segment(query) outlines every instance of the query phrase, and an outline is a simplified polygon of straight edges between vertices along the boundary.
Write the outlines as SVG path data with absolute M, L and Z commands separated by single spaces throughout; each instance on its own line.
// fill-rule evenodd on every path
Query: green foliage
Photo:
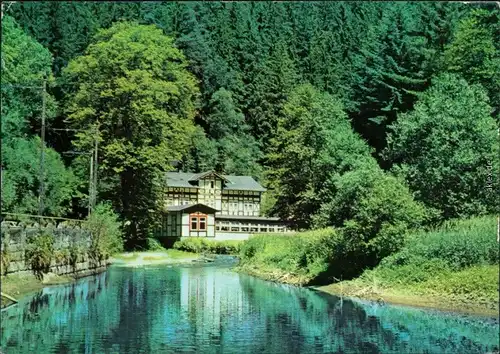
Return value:
M 182 159 L 182 165 L 185 172 L 191 171 L 196 173 L 215 170 L 217 163 L 218 150 L 216 141 L 209 139 L 202 128 L 197 125 L 191 137 L 189 150 L 185 153 Z
M 0 263 L 0 275 L 6 275 L 8 271 L 10 264 L 11 258 L 8 245 L 9 243 L 9 235 L 6 231 L 1 231 L 1 236 L 0 243 L 1 241 Z
M 207 132 L 212 139 L 213 145 L 215 149 L 215 169 L 228 174 L 260 176 L 260 167 L 257 162 L 261 156 L 258 144 L 250 133 L 249 128 L 245 123 L 243 114 L 237 110 L 233 100 L 231 92 L 222 88 L 215 92 L 210 101 L 210 110 L 205 120 L 208 127 Z
M 447 268 L 457 271 L 475 265 L 494 264 L 498 264 L 499 258 L 498 242 L 495 237 L 496 225 L 496 221 L 494 217 L 482 217 L 471 219 L 450 221 L 432 231 L 426 232 L 421 231 L 414 234 L 408 239 L 404 247 L 398 252 L 384 259 L 381 264 L 382 267 L 391 268 L 411 264 L 418 266 L 424 261 L 437 259 L 446 263 Z
M 4 245 L 2 250 L 0 254 L 0 275 L 6 275 L 8 271 L 10 265 L 10 261 L 11 261 L 9 252 L 5 245 Z
M 319 211 L 324 204 L 328 204 L 335 195 L 334 184 L 336 178 L 343 173 L 363 167 L 376 166 L 376 162 L 370 155 L 370 149 L 358 135 L 352 131 L 340 101 L 327 94 L 320 93 L 310 85 L 302 85 L 295 89 L 284 106 L 283 113 L 278 122 L 278 129 L 267 158 L 269 166 L 267 177 L 269 187 L 276 202 L 273 207 L 272 212 L 302 228 L 310 228 L 312 216 Z
M 189 238 L 174 242 L 173 248 L 178 250 L 196 253 L 221 254 L 227 254 L 234 255 L 239 253 L 241 244 L 244 242 L 235 240 L 222 241 L 210 240 L 206 240 L 202 238 Z
M 101 204 L 103 203 L 97 205 L 91 214 L 83 224 L 82 227 L 91 233 L 91 244 L 88 252 L 90 257 L 95 261 L 99 262 L 108 258 L 112 255 L 121 252 L 123 249 L 123 238 L 120 223 L 118 220 L 118 216 L 113 210 L 110 204 Z
M 372 270 L 367 270 L 361 275 L 360 279 L 368 282 L 373 279 L 377 279 L 381 286 L 402 285 L 410 285 L 421 283 L 433 278 L 436 274 L 450 271 L 448 264 L 444 261 L 440 259 L 428 259 L 415 257 L 413 262 L 395 267 L 387 267 L 381 266 Z
M 379 152 L 385 145 L 386 126 L 395 120 L 398 113 L 411 110 L 420 92 L 425 90 L 432 75 L 437 72 L 436 52 L 440 50 L 436 32 L 426 21 L 426 17 L 432 16 L 431 25 L 442 22 L 444 18 L 452 20 L 451 16 L 435 10 L 435 6 L 429 3 L 425 6 L 409 2 L 378 5 L 379 14 L 363 25 L 364 36 L 359 46 L 359 51 L 352 55 L 353 68 L 351 98 L 354 103 L 351 110 L 355 127 Z M 439 27 L 439 40 L 447 41 L 450 34 L 446 27 Z M 450 3 L 445 12 L 454 13 L 457 7 Z M 452 25 L 454 21 L 450 21 L 446 26 Z
M 433 84 L 420 98 L 414 111 L 400 115 L 394 124 L 388 137 L 388 145 L 384 157 L 395 164 L 394 171 L 405 178 L 411 190 L 415 191 L 416 199 L 422 201 L 429 207 L 441 211 L 441 217 L 445 219 L 478 215 L 493 211 L 495 203 L 494 194 L 498 184 L 494 180 L 488 189 L 488 174 L 497 169 L 498 159 L 498 147 L 495 122 L 490 115 L 491 109 L 487 102 L 486 94 L 480 87 L 468 85 L 466 81 L 453 75 L 445 74 L 433 80 Z
M 151 237 L 147 239 L 147 249 L 150 251 L 165 251 L 165 249 L 157 239 Z
M 498 31 L 500 18 L 499 17 L 500 11 L 495 11 L 491 13 L 485 10 L 476 10 L 468 17 L 460 22 L 458 29 L 454 36 L 453 41 L 447 46 L 446 50 L 443 54 L 444 64 L 448 71 L 457 73 L 466 79 L 469 83 L 482 84 L 489 94 L 490 103 L 494 108 L 499 109 L 500 95 L 500 53 Z
M 179 159 L 188 147 L 190 134 L 193 130 L 192 120 L 195 113 L 195 103 L 198 93 L 195 79 L 187 70 L 187 63 L 183 55 L 173 44 L 173 40 L 155 26 L 147 26 L 121 22 L 97 34 L 84 55 L 72 60 L 64 71 L 64 81 L 68 89 L 67 94 L 69 98 L 66 108 L 73 126 L 87 131 L 78 135 L 74 143 L 77 148 L 88 151 L 92 146 L 96 128 L 99 132 L 100 146 L 99 174 L 103 184 L 109 184 L 106 196 L 130 225 L 127 231 L 129 246 L 145 241 L 148 223 L 152 220 L 154 211 L 160 208 L 162 172 L 168 169 L 170 161 Z
M 378 266 L 373 269 L 367 269 L 356 279 L 336 285 L 338 289 L 353 289 L 349 293 L 356 289 L 361 290 L 371 289 L 388 295 L 395 294 L 396 298 L 402 294 L 412 296 L 421 295 L 441 301 L 449 302 L 456 308 L 460 303 L 496 307 L 498 303 L 498 272 L 499 252 L 498 243 L 496 239 L 496 218 L 491 216 L 460 220 L 451 220 L 438 227 L 428 231 L 421 230 L 413 233 L 405 240 L 405 244 L 402 249 L 383 259 Z
M 42 92 L 40 88 L 44 78 L 51 79 L 51 68 L 52 56 L 50 52 L 34 39 L 25 34 L 13 19 L 9 16 L 5 16 L 2 20 L 2 54 L 1 65 L 2 75 L 1 80 L 2 86 L 1 90 L 2 106 L 2 138 L 25 137 L 34 121 L 39 119 L 41 112 Z M 47 94 L 47 110 L 46 115 L 49 120 L 54 116 L 55 104 L 53 97 Z M 28 86 L 26 88 L 20 86 Z
M 335 225 L 342 228 L 347 244 L 347 249 L 361 253 L 366 258 L 372 258 L 371 262 L 366 260 L 365 266 L 373 266 L 384 257 L 398 250 L 403 244 L 408 230 L 418 227 L 425 218 L 425 211 L 423 206 L 413 200 L 412 196 L 407 187 L 400 180 L 383 172 L 377 168 L 367 170 L 359 170 L 348 172 L 341 176 L 335 184 L 336 194 L 331 203 L 322 209 L 323 215 L 320 214 L 315 221 L 321 225 Z
M 498 304 L 498 296 L 499 280 L 498 265 L 491 266 L 473 266 L 458 272 L 441 272 L 440 276 L 435 276 L 420 284 L 421 288 L 431 289 L 436 293 L 444 293 L 453 296 L 465 297 L 469 302 L 483 303 L 481 302 L 489 303 L 493 302 Z
M 438 220 L 493 212 L 497 180 L 487 189 L 488 175 L 497 170 L 496 126 L 490 116 L 492 106 L 498 113 L 499 32 L 498 10 L 469 11 L 475 6 L 455 3 L 342 2 L 336 3 L 98 3 L 16 2 L 10 11 L 25 31 L 38 40 L 30 39 L 8 15 L 2 20 L 2 152 L 3 176 L 2 205 L 9 211 L 35 213 L 37 206 L 39 141 L 30 135 L 37 129 L 41 98 L 39 90 L 13 88 L 5 84 L 27 84 L 38 87 L 44 75 L 49 78 L 49 89 L 63 105 L 73 127 L 87 131 L 68 138 L 79 152 L 92 149 L 95 129 L 99 132 L 99 199 L 110 201 L 125 223 L 127 246 L 146 245 L 148 232 L 163 199 L 162 180 L 171 160 L 182 160 L 184 170 L 197 172 L 215 169 L 229 173 L 262 177 L 267 188 L 262 212 L 293 221 L 298 228 L 341 226 L 346 240 L 330 263 L 330 271 L 337 275 L 344 268 L 359 269 L 400 248 L 407 230 L 418 225 L 424 216 L 420 205 L 414 202 L 399 177 L 404 179 L 417 200 L 427 205 L 426 217 Z M 60 215 L 69 211 L 71 199 L 85 199 L 88 162 L 82 156 L 72 161 L 77 178 L 64 165 L 53 149 L 46 148 L 46 214 Z M 381 172 L 370 153 L 387 147 L 384 154 L 376 156 L 384 169 L 392 167 L 397 179 Z M 58 107 L 51 94 L 47 95 L 47 119 L 52 120 Z M 66 151 L 67 142 L 52 141 L 57 151 Z M 50 73 L 51 64 L 59 81 L 54 90 Z M 468 82 L 451 75 L 438 75 L 447 70 L 463 76 Z M 480 84 L 487 90 L 490 102 L 480 88 L 469 84 Z M 106 251 L 93 245 L 96 257 Z M 371 144 L 365 143 L 352 128 Z
M 288 50 L 283 42 L 278 42 L 270 51 L 270 53 L 262 63 L 249 86 L 251 93 L 248 98 L 248 102 L 246 105 L 248 112 L 248 122 L 252 129 L 253 134 L 258 140 L 262 142 L 262 146 L 267 148 L 271 139 L 275 136 L 279 116 L 289 94 L 299 81 L 295 63 L 292 59 Z
M 56 265 L 62 265 L 71 264 L 71 254 L 70 250 L 65 248 L 66 249 L 62 249 L 54 251 L 54 258 Z
M 296 276 L 302 276 L 302 282 L 305 284 L 317 281 L 323 277 L 328 270 L 332 257 L 334 257 L 342 241 L 342 234 L 331 228 L 286 235 L 273 234 L 255 235 L 241 245 L 240 256 L 242 266 L 252 266 L 264 269 L 272 270 L 277 269 L 283 272 L 291 273 Z
M 3 184 L 2 195 L 2 209 L 9 212 L 29 214 L 38 214 L 38 205 L 40 161 L 40 148 L 41 142 L 38 136 L 30 139 L 16 138 L 10 140 L 2 149 L 2 160 L 7 168 L 2 173 Z M 44 163 L 44 215 L 63 215 L 70 210 L 71 202 L 75 189 L 76 178 L 72 171 L 66 168 L 59 154 L 52 149 L 46 147 Z
M 54 254 L 54 235 L 47 233 L 42 233 L 44 234 L 34 235 L 28 240 L 25 252 L 26 261 L 30 266 L 33 271 L 39 276 L 43 273 L 48 273 L 49 271 Z
M 75 268 L 77 263 L 79 263 L 85 261 L 86 255 L 89 250 L 87 250 L 83 247 L 78 245 L 73 245 L 68 248 L 69 254 L 68 263 L 74 268 Z
M 1 79 L 2 87 L 1 91 L 2 107 L 2 129 L 1 133 L 2 147 L 2 211 L 35 214 L 38 210 L 38 199 L 40 180 L 40 138 L 31 136 L 30 127 L 39 125 L 38 121 L 41 114 L 42 100 L 42 94 L 41 85 L 44 78 L 51 80 L 51 74 L 50 69 L 52 57 L 49 51 L 22 31 L 12 18 L 5 16 L 2 20 L 2 75 Z M 66 169 L 60 157 L 55 150 L 46 147 L 45 154 L 44 193 L 44 215 L 64 215 L 68 210 L 74 190 L 75 177 L 71 171 Z M 46 95 L 46 115 L 49 122 L 55 114 L 56 105 L 53 96 Z

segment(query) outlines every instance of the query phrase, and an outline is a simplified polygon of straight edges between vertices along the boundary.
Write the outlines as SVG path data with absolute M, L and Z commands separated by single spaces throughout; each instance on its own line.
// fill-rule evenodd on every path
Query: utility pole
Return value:
M 88 211 L 88 215 L 89 217 L 92 211 L 93 207 L 93 206 L 92 202 L 94 197 L 94 185 L 93 181 L 94 177 L 93 168 L 93 164 L 94 154 L 90 152 L 90 159 L 89 157 L 90 162 L 90 166 L 89 183 L 89 198 Z
M 98 152 L 99 130 L 99 124 L 98 122 L 96 128 L 95 126 L 94 137 L 94 169 L 93 174 L 94 172 L 93 181 L 93 194 L 92 205 L 92 209 L 94 209 L 96 203 L 97 195 L 98 172 Z
M 89 180 L 88 205 L 88 215 L 89 217 L 92 211 L 95 206 L 97 179 L 97 159 L 98 137 L 96 133 L 97 129 L 92 127 L 92 131 L 94 139 L 94 143 L 93 150 L 89 152 L 68 151 L 62 153 L 68 155 L 89 155 L 89 163 L 90 167 Z M 88 132 L 88 130 L 82 129 L 60 128 L 48 128 L 51 130 L 57 131 L 61 131 Z
M 45 134 L 45 120 L 46 98 L 46 78 L 44 78 L 42 89 L 42 109 L 41 118 L 42 122 L 41 133 L 41 143 L 40 166 L 40 175 L 39 198 L 39 213 L 38 211 L 39 216 L 43 216 L 44 204 L 44 192 L 45 194 L 44 185 L 44 163 L 45 155 L 44 157 Z

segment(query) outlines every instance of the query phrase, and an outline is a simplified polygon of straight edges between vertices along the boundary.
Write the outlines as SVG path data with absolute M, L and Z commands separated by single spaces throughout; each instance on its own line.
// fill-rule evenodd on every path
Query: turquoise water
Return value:
M 130 268 L 113 267 L 103 274 L 81 280 L 71 285 L 47 288 L 35 296 L 24 299 L 17 305 L 4 310 L 1 315 L 1 349 L 8 354 L 19 353 L 482 353 L 499 351 L 499 325 L 496 319 L 478 318 L 393 306 L 382 306 L 345 300 L 306 289 L 271 283 L 233 272 L 227 266 L 163 267 Z

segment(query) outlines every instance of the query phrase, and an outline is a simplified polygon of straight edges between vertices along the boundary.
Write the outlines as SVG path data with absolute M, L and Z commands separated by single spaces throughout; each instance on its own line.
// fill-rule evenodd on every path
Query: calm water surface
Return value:
M 227 266 L 170 267 L 164 266 L 131 269 L 113 267 L 99 276 L 83 279 L 72 285 L 47 288 L 35 296 L 23 299 L 20 304 L 3 311 L 0 337 L 2 350 L 7 353 L 248 353 L 483 353 L 499 351 L 499 327 L 497 319 L 478 318 L 393 306 L 383 306 L 344 300 L 310 290 L 275 284 L 232 272 Z

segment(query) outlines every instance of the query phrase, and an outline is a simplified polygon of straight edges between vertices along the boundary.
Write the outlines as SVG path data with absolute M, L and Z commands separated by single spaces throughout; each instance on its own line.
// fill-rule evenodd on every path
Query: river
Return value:
M 1 312 L 1 348 L 6 353 L 233 353 L 483 353 L 499 351 L 499 328 L 498 319 L 475 317 L 435 311 L 342 299 L 308 289 L 276 284 L 233 272 L 229 266 L 214 265 L 194 266 L 163 266 L 135 268 L 110 267 L 105 273 L 80 280 L 70 285 L 46 288 L 38 294 L 22 299 L 19 304 Z

